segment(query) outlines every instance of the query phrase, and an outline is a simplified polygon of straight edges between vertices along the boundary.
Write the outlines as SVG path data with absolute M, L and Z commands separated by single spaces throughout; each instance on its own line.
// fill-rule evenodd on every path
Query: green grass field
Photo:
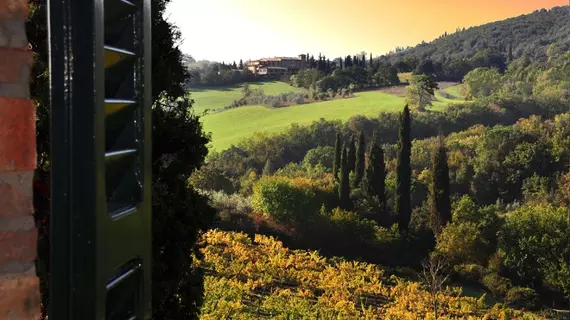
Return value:
M 292 124 L 308 125 L 320 118 L 345 121 L 355 115 L 364 115 L 370 117 L 376 117 L 381 111 L 392 112 L 399 112 L 403 107 L 406 101 L 401 96 L 374 91 L 356 93 L 355 98 L 342 99 L 273 109 L 263 106 L 246 106 L 215 113 L 210 113 L 202 118 L 205 131 L 212 133 L 212 150 L 224 150 L 256 132 L 267 132 L 276 133 L 288 128 Z M 221 108 L 241 96 L 241 86 L 234 86 L 215 90 L 209 89 L 191 92 L 191 96 L 195 101 L 195 111 L 200 114 L 207 109 Z M 302 90 L 281 82 L 269 82 L 251 85 L 256 88 L 263 88 L 266 94 L 276 94 Z M 435 104 L 428 109 L 440 110 L 452 102 L 458 102 L 460 98 L 456 99 L 445 98 L 437 92 Z M 455 96 L 455 86 L 444 89 L 444 91 Z
M 190 89 L 191 97 L 195 100 L 194 109 L 197 114 L 202 114 L 205 110 L 210 109 L 222 108 L 231 104 L 235 100 L 241 98 L 242 94 L 242 85 L 232 86 L 210 88 Z M 250 83 L 250 89 L 263 89 L 265 94 L 270 95 L 275 95 L 288 92 L 302 92 L 302 89 L 291 86 L 287 83 L 274 81 L 275 82 L 270 82 Z
M 445 90 L 444 91 L 458 98 L 463 99 L 465 98 L 463 93 L 461 92 L 462 90 L 462 85 L 460 84 L 461 85 L 457 85 L 450 87 Z
M 302 125 L 307 125 L 318 119 L 323 118 L 328 120 L 337 119 L 344 121 L 348 120 L 352 115 L 361 114 L 367 116 L 377 116 L 380 111 L 398 111 L 404 106 L 404 98 L 377 92 L 364 92 L 357 94 L 354 98 L 334 100 L 274 109 L 262 106 L 247 106 L 233 109 L 219 113 L 211 114 L 203 118 L 204 127 L 206 131 L 212 132 L 213 137 L 212 146 L 213 150 L 223 150 L 256 132 L 279 132 L 295 123 Z

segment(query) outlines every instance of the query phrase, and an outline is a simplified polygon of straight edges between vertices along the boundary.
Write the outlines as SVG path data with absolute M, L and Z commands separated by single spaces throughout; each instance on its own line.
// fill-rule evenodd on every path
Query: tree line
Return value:
M 373 134 L 368 151 L 365 150 L 366 143 L 364 133 L 360 131 L 357 142 L 353 137 L 343 143 L 340 134 L 336 134 L 334 154 L 335 154 L 332 172 L 334 178 L 338 183 L 338 202 L 341 208 L 348 210 L 353 209 L 350 195 L 351 189 L 362 189 L 364 195 L 374 202 L 377 210 L 374 215 L 374 220 L 380 224 L 388 219 L 384 217 L 386 206 L 386 167 L 383 148 L 379 143 L 376 130 Z M 400 115 L 399 128 L 399 137 L 397 145 L 395 205 L 396 222 L 401 233 L 405 234 L 408 230 L 410 222 L 412 208 L 411 203 L 411 179 L 412 175 L 411 160 L 411 149 L 412 143 L 410 135 L 411 120 L 409 107 L 406 105 Z M 447 152 L 443 142 L 440 142 L 432 157 L 432 174 L 429 186 L 429 196 L 428 200 L 432 217 L 433 227 L 439 230 L 451 221 L 451 209 L 449 168 L 447 162 Z

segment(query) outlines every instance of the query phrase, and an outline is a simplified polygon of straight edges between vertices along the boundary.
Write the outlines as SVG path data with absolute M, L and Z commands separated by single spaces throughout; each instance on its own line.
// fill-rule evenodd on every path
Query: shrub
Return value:
M 245 174 L 245 175 L 240 178 L 240 193 L 244 195 L 251 195 L 253 191 L 253 187 L 258 179 L 258 175 L 255 170 L 251 169 Z
M 516 278 L 524 283 L 538 286 L 545 282 L 559 290 L 563 291 L 570 286 L 567 274 L 559 272 L 567 269 L 568 262 L 563 259 L 570 254 L 570 247 L 568 247 L 568 234 L 570 234 L 570 222 L 568 218 L 569 212 L 567 208 L 559 208 L 551 206 L 538 205 L 525 207 L 509 212 L 506 220 L 506 224 L 500 233 L 499 252 L 504 258 L 504 264 Z
M 500 274 L 502 274 L 505 270 L 504 262 L 503 261 L 503 257 L 499 254 L 498 253 L 494 253 L 494 254 L 490 256 L 488 263 L 488 268 L 490 272 L 494 272 Z
M 327 100 L 328 96 L 328 94 L 323 92 L 321 92 L 317 94 L 316 97 L 317 100 L 323 101 Z
M 233 214 L 239 214 L 244 215 L 248 214 L 252 212 L 251 199 L 250 197 L 245 197 L 238 194 L 227 194 L 223 192 L 218 191 L 216 192 L 210 192 L 210 200 L 212 205 L 218 212 L 220 218 L 224 219 Z
M 325 181 L 321 181 L 304 178 L 288 178 L 280 176 L 272 176 L 268 177 L 264 177 L 257 182 L 253 189 L 253 197 L 252 201 L 254 209 L 267 215 L 271 216 L 281 223 L 295 223 L 305 221 L 310 219 L 316 215 L 328 195 L 332 193 L 332 185 Z
M 303 104 L 308 102 L 309 95 L 302 93 L 298 93 L 292 92 L 286 93 L 282 93 L 278 95 L 266 95 L 262 89 L 256 89 L 252 90 L 248 90 L 247 95 L 244 91 L 244 96 L 238 100 L 234 100 L 231 104 L 225 107 L 224 109 L 229 109 L 247 105 L 262 105 L 269 106 L 274 108 L 286 106 L 296 104 Z
M 198 189 L 205 190 L 222 191 L 228 193 L 232 193 L 234 190 L 234 186 L 231 180 L 226 175 L 223 171 L 210 164 L 207 164 L 202 166 L 199 170 L 194 171 L 190 177 L 189 181 L 192 186 Z
M 482 280 L 482 284 L 494 295 L 500 297 L 505 295 L 511 286 L 510 280 L 506 278 L 500 276 L 496 274 L 489 274 L 484 276 Z
M 319 147 L 309 150 L 305 156 L 303 160 L 303 166 L 307 168 L 316 166 L 316 165 L 320 164 L 329 169 L 332 169 L 333 160 L 334 156 L 334 148 L 330 146 L 319 146 Z
M 364 240 L 371 240 L 375 238 L 375 230 L 376 224 L 371 221 L 366 219 L 362 219 L 357 213 L 349 211 L 344 210 L 340 208 L 334 208 L 330 214 L 329 219 L 335 226 L 339 228 L 341 232 L 352 237 Z
M 479 265 L 475 264 L 464 264 L 460 265 L 454 265 L 453 270 L 454 275 L 458 280 L 468 282 L 474 284 L 479 283 L 484 276 L 485 272 L 486 272 L 485 268 Z
M 334 98 L 336 96 L 336 92 L 333 89 L 329 88 L 328 90 L 327 88 L 327 93 L 330 98 Z
M 537 293 L 533 289 L 524 287 L 513 287 L 506 293 L 505 302 L 511 307 L 524 309 L 529 310 L 537 310 L 539 307 L 539 297 Z
M 456 223 L 454 222 L 446 226 L 438 236 L 437 239 L 436 251 L 444 256 L 450 263 L 483 263 L 485 256 L 481 249 L 483 247 L 487 244 L 481 233 L 475 224 L 470 222 Z

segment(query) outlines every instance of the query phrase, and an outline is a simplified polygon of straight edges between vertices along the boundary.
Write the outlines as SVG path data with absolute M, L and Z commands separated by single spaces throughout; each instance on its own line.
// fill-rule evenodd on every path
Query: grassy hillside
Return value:
M 231 86 L 208 88 L 195 88 L 190 90 L 191 96 L 195 101 L 194 109 L 196 113 L 201 114 L 208 109 L 212 110 L 218 108 L 222 108 L 228 105 L 233 101 L 239 99 L 242 95 L 242 85 Z M 250 89 L 263 89 L 266 95 L 275 95 L 288 92 L 301 92 L 304 90 L 292 86 L 284 82 L 274 81 L 270 82 L 250 83 Z
M 328 120 L 337 119 L 344 121 L 355 115 L 377 116 L 380 111 L 396 112 L 401 110 L 405 103 L 403 95 L 406 87 L 398 87 L 395 92 L 387 91 L 373 91 L 356 93 L 356 97 L 301 105 L 297 105 L 275 109 L 262 106 L 246 106 L 233 109 L 222 112 L 209 114 L 202 119 L 206 132 L 212 132 L 212 149 L 219 151 L 225 149 L 256 132 L 279 132 L 293 124 L 308 125 L 314 121 L 323 118 Z M 197 106 L 197 111 L 216 107 L 213 103 L 220 105 L 221 101 L 228 101 L 233 94 L 239 96 L 239 89 L 235 88 L 231 90 L 210 90 L 192 94 Z M 451 102 L 458 102 L 460 98 L 454 99 L 444 98 L 439 92 L 435 97 L 439 100 L 434 103 L 432 109 L 441 109 Z M 290 91 L 285 83 L 272 83 L 264 85 L 264 89 L 276 90 L 285 88 Z M 443 90 L 453 92 L 454 87 L 450 87 Z M 275 95 L 279 91 L 273 91 Z M 267 93 L 273 92 L 268 90 Z
M 398 111 L 404 106 L 404 98 L 379 92 L 358 92 L 354 98 L 332 100 L 302 105 L 295 105 L 283 108 L 274 109 L 263 106 L 247 106 L 209 115 L 203 118 L 204 127 L 207 132 L 213 132 L 213 149 L 220 150 L 227 148 L 245 138 L 250 136 L 255 132 L 279 132 L 295 123 L 302 125 L 307 125 L 320 118 L 329 119 L 339 119 L 345 121 L 354 115 L 360 114 L 368 116 L 375 116 L 381 111 Z
M 253 240 L 243 233 L 227 232 L 212 230 L 203 235 L 203 258 L 196 263 L 205 270 L 205 292 L 204 303 L 201 309 L 201 319 L 386 319 L 390 320 L 423 319 L 434 319 L 432 297 L 422 284 L 389 275 L 387 271 L 377 265 L 341 259 L 327 259 L 313 251 L 293 250 L 283 247 L 282 243 L 271 237 L 256 235 Z M 460 287 L 447 287 L 437 294 L 439 319 L 547 319 L 540 316 L 511 309 L 487 305 L 485 296 L 478 292 L 479 298 L 464 296 Z

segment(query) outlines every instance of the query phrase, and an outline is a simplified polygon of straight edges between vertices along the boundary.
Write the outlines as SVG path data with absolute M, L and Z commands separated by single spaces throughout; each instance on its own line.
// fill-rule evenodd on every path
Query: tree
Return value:
M 438 231 L 443 227 L 445 227 L 452 219 L 451 213 L 450 194 L 449 170 L 447 162 L 447 155 L 446 148 L 441 141 L 438 149 L 432 156 L 432 177 L 429 187 L 429 207 L 434 223 L 434 229 Z
M 257 211 L 273 217 L 279 222 L 287 224 L 294 224 L 306 221 L 319 212 L 323 202 L 322 196 L 318 194 L 316 186 L 312 183 L 306 184 L 297 184 L 291 179 L 280 176 L 267 176 L 261 178 L 255 185 L 253 189 L 252 202 L 253 208 Z
M 362 187 L 366 195 L 371 198 L 376 198 L 382 211 L 384 211 L 386 199 L 385 190 L 386 169 L 385 166 L 383 149 L 378 140 L 377 132 L 375 131 L 371 142 L 368 157 L 368 163 L 362 183 Z M 379 216 L 376 221 L 380 221 Z
M 336 134 L 334 157 L 333 170 L 333 176 L 335 180 L 339 180 L 339 170 L 341 167 L 341 142 L 340 133 Z
M 349 172 L 353 172 L 355 171 L 356 159 L 356 143 L 355 138 L 356 137 L 352 136 L 347 148 L 348 148 L 348 154 L 347 158 L 348 164 L 348 168 Z
M 475 222 L 460 222 L 454 221 L 443 228 L 437 236 L 436 253 L 440 256 L 445 258 L 450 264 L 484 264 L 488 259 L 487 248 L 489 244 Z
M 395 208 L 398 218 L 400 232 L 405 233 L 408 229 L 411 217 L 410 193 L 411 191 L 411 165 L 410 161 L 411 153 L 411 140 L 410 136 L 411 124 L 410 114 L 408 105 L 406 105 L 400 117 L 399 139 L 397 149 L 396 189 Z
M 352 67 L 353 64 L 352 59 L 352 58 L 349 54 L 345 59 L 345 68 L 348 68 Z
M 267 159 L 264 167 L 262 172 L 263 176 L 268 176 L 272 174 L 273 172 L 273 168 L 272 163 L 270 159 Z
M 324 169 L 332 169 L 334 162 L 334 148 L 330 146 L 318 146 L 318 147 L 308 150 L 305 156 L 302 161 L 302 166 L 307 170 L 320 166 Z
M 484 49 L 479 51 L 469 60 L 473 68 L 485 67 L 492 68 L 496 68 L 503 72 L 506 68 L 506 57 L 501 53 L 496 50 L 492 49 Z
M 245 69 L 244 68 L 243 60 L 241 58 L 239 64 L 239 69 L 241 70 Z
M 433 101 L 435 98 L 435 92 L 438 88 L 438 84 L 433 81 L 431 77 L 427 75 L 422 74 L 420 75 L 413 75 L 410 79 L 410 83 L 407 88 L 406 95 L 406 102 L 417 110 L 420 111 L 424 111 L 426 106 L 431 106 Z
M 234 70 L 238 68 L 236 62 L 234 61 L 232 65 L 232 67 Z
M 468 73 L 464 78 L 464 84 L 463 88 L 466 99 L 471 100 L 471 99 L 487 97 L 500 88 L 503 83 L 503 78 L 498 69 L 492 68 L 477 68 Z
M 556 288 L 562 292 L 570 294 L 570 259 L 570 250 L 568 234 L 570 234 L 570 210 L 566 207 L 556 207 L 550 204 L 526 206 L 510 212 L 505 219 L 505 225 L 499 235 L 498 249 L 504 259 L 505 266 L 512 270 L 514 276 L 524 284 L 539 287 L 543 284 Z
M 424 60 L 419 63 L 414 71 L 415 76 L 416 75 L 422 75 L 434 76 L 435 72 L 435 68 L 432 61 L 428 59 L 429 60 Z
M 358 141 L 356 148 L 356 152 L 355 173 L 355 188 L 359 187 L 361 182 L 364 175 L 365 165 L 365 140 L 363 131 L 361 130 L 359 134 Z
M 151 1 L 152 67 L 152 139 L 161 143 L 152 143 L 152 209 L 154 213 L 152 219 L 152 307 L 155 319 L 197 319 L 203 295 L 203 276 L 199 270 L 192 268 L 192 251 L 196 252 L 196 245 L 199 234 L 211 226 L 215 212 L 208 204 L 208 199 L 194 190 L 188 183 L 190 175 L 201 166 L 208 151 L 209 136 L 204 133 L 200 118 L 193 113 L 191 99 L 187 98 L 184 86 L 189 75 L 183 63 L 183 55 L 176 44 L 180 41 L 180 34 L 176 27 L 165 19 L 164 14 L 169 0 Z M 27 22 L 27 35 L 34 52 L 31 93 L 36 104 L 37 120 L 38 174 L 43 176 L 49 172 L 50 151 L 49 121 L 50 117 L 49 94 L 46 0 L 32 0 L 29 20 Z M 49 275 L 39 274 L 42 284 L 42 303 L 49 308 Z M 35 208 L 36 219 L 49 219 L 49 196 L 45 205 Z M 46 248 L 38 253 L 38 261 L 49 255 L 49 247 L 38 243 L 38 248 Z M 39 242 L 47 238 L 47 234 L 39 234 Z
M 346 145 L 343 145 L 342 152 L 340 173 L 339 194 L 339 201 L 342 208 L 347 210 L 350 209 L 350 190 L 349 177 L 350 169 L 349 171 L 348 151 Z
M 447 280 L 449 276 L 445 274 L 446 266 L 445 261 L 441 258 L 437 256 L 432 256 L 423 262 L 422 263 L 423 269 L 421 274 L 421 278 L 427 286 L 429 292 L 432 299 L 433 306 L 435 319 L 438 319 L 438 297 L 439 293 L 443 290 L 443 286 Z

